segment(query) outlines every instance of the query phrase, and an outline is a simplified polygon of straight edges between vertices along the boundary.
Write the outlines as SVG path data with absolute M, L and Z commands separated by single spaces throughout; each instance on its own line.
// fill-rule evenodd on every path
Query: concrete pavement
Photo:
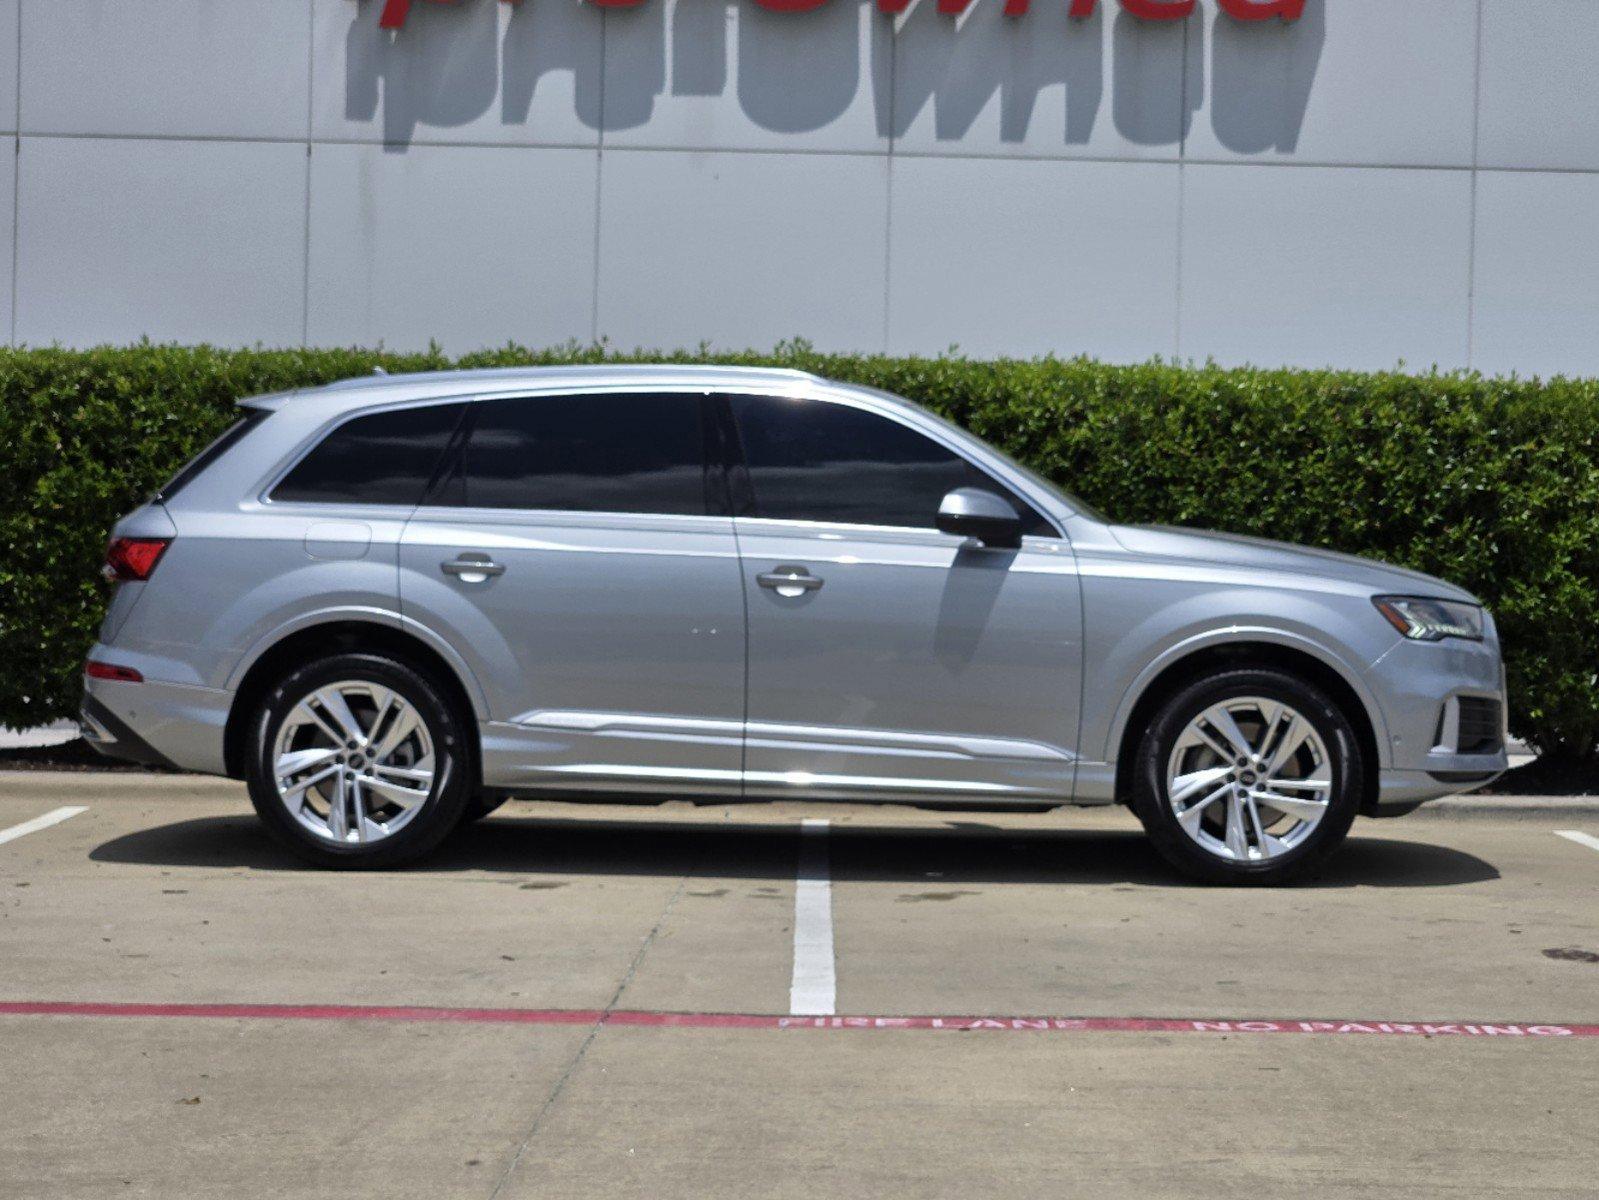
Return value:
M 264 837 L 238 785 L 186 777 L 0 774 L 0 831 L 69 805 L 87 810 L 0 846 L 0 1002 L 441 1006 L 492 1010 L 473 1019 L 413 1021 L 302 1013 L 299 1017 L 0 1015 L 0 1059 L 9 1115 L 0 1125 L 0 1196 L 73 1196 L 1214 1196 L 1249 1189 L 1272 1196 L 1593 1195 L 1599 1038 L 1525 1034 L 1599 1022 L 1599 851 L 1555 831 L 1599 831 L 1592 812 L 1463 812 L 1357 824 L 1353 840 L 1311 886 L 1268 892 L 1187 887 L 1167 874 L 1124 813 L 1074 810 L 1038 815 L 951 814 L 862 806 L 647 807 L 517 803 L 456 837 L 419 870 L 353 875 L 305 871 Z M 825 818 L 837 1013 L 1498 1023 L 1519 1032 L 1490 1036 L 670 1027 L 605 1024 L 604 1011 L 782 1015 L 789 1010 L 800 817 Z M 512 1025 L 492 1012 L 557 1009 L 555 1020 Z

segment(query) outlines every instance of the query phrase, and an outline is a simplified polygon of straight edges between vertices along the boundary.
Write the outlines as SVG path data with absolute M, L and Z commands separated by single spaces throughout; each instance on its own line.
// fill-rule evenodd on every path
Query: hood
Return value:
M 1246 536 L 1162 526 L 1113 525 L 1109 528 L 1116 541 L 1132 553 L 1160 558 L 1321 576 L 1371 588 L 1374 593 L 1410 594 L 1481 603 L 1475 596 L 1459 587 L 1424 573 L 1348 554 Z

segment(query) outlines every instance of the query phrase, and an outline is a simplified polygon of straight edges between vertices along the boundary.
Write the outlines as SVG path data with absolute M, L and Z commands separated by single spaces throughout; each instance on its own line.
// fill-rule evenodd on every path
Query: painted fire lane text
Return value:
M 324 1004 L 216 1003 L 148 1003 L 0 1000 L 0 1015 L 69 1018 L 136 1018 L 416 1022 L 472 1024 L 597 1025 L 666 1028 L 983 1031 L 1080 1033 L 1131 1032 L 1218 1034 L 1307 1034 L 1490 1038 L 1599 1038 L 1599 1025 L 1589 1024 L 1303 1020 L 1205 1020 L 1188 1018 L 901 1016 L 806 1016 L 753 1013 L 570 1009 L 471 1008 Z
M 1212 1021 L 1162 1018 L 863 1017 L 795 1018 L 779 1019 L 781 1028 L 902 1028 L 965 1031 L 989 1030 L 1018 1031 L 1208 1033 L 1264 1034 L 1269 1033 L 1399 1035 L 1430 1037 L 1599 1037 L 1599 1026 L 1541 1024 L 1425 1023 L 1283 1020 Z

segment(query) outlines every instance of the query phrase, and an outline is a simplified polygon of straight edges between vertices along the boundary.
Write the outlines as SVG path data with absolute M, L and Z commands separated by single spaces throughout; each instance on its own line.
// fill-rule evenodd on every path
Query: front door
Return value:
M 739 791 L 744 690 L 744 601 L 719 449 L 707 453 L 710 401 L 697 394 L 596 393 L 488 399 L 469 405 L 469 426 L 444 478 L 405 526 L 400 549 L 401 613 L 442 634 L 465 658 L 484 692 L 491 719 L 482 728 L 484 784 L 562 790 Z
M 1081 603 L 1070 545 L 1021 498 L 937 438 L 892 416 L 843 400 L 732 395 L 731 406 L 747 474 L 735 491 L 749 627 L 748 712 L 745 759 L 746 791 L 752 795 L 806 794 L 820 797 L 937 800 L 1066 800 L 1071 795 L 1080 702 Z M 939 502 L 948 489 L 985 486 L 1015 503 L 1031 531 L 1018 550 L 988 549 L 933 527 Z

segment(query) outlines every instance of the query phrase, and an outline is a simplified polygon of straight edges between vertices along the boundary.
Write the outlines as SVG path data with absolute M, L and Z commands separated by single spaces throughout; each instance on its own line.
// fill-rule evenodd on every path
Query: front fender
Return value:
M 1367 592 L 1358 585 L 1332 578 L 1201 564 L 1159 564 L 1091 554 L 1082 556 L 1085 639 L 1083 725 L 1079 742 L 1084 760 L 1112 770 L 1135 705 L 1158 676 L 1192 654 L 1226 645 L 1262 644 L 1306 654 L 1337 674 L 1361 703 L 1377 737 L 1380 765 L 1387 765 L 1389 720 L 1365 669 L 1390 647 L 1394 635 L 1372 611 Z M 1104 791 L 1103 771 L 1078 774 L 1080 783 Z
M 1314 658 L 1338 674 L 1360 701 L 1373 728 L 1381 766 L 1391 765 L 1390 742 L 1386 719 L 1378 699 L 1365 682 L 1356 666 L 1321 643 L 1293 630 L 1264 625 L 1234 625 L 1193 633 L 1170 645 L 1144 667 L 1125 689 L 1115 708 L 1102 752 L 1102 761 L 1114 762 L 1136 704 L 1154 681 L 1168 669 L 1194 653 L 1223 646 L 1265 643 L 1298 651 Z

